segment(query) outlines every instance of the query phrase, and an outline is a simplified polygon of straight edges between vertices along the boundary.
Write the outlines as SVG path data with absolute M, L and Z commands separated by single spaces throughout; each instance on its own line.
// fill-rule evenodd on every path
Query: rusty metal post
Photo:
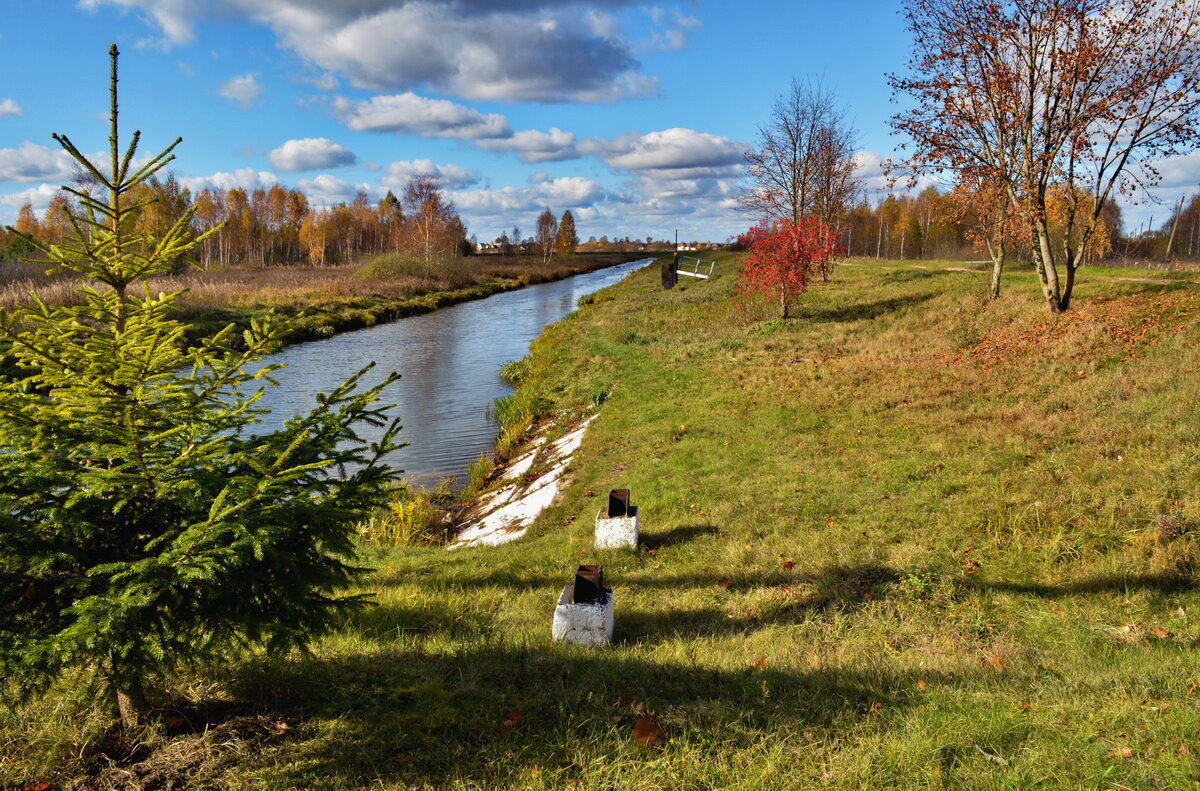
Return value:
M 670 290 L 677 284 L 678 278 L 678 251 L 669 259 L 664 258 L 661 267 L 661 271 L 662 285 L 665 290 Z

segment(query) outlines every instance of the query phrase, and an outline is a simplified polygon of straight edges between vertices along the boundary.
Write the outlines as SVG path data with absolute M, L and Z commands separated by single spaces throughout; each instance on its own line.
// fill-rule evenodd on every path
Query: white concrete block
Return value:
M 554 612 L 552 627 L 552 636 L 555 641 L 573 643 L 590 647 L 607 645 L 612 640 L 614 629 L 613 594 L 611 590 L 607 591 L 605 602 L 596 604 L 577 604 L 572 601 L 573 584 L 568 584 L 562 591 Z
M 629 515 L 624 517 L 606 517 L 603 509 L 597 513 L 595 525 L 595 539 L 594 544 L 597 549 L 617 549 L 621 548 L 636 549 L 639 541 L 637 506 L 630 506 Z

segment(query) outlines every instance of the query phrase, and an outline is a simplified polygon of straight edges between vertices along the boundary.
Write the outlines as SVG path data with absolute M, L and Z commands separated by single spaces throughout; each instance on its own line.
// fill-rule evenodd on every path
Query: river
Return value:
M 492 449 L 497 429 L 487 417 L 487 407 L 497 398 L 512 391 L 498 377 L 499 368 L 507 361 L 522 358 L 544 327 L 567 316 L 582 297 L 616 283 L 654 259 L 643 259 L 547 283 L 539 284 L 322 340 L 290 346 L 267 359 L 272 363 L 285 363 L 287 367 L 273 374 L 280 387 L 268 389 L 259 405 L 272 411 L 263 428 L 269 428 L 295 414 L 311 409 L 316 392 L 328 392 L 372 361 L 379 363 L 366 383 L 377 383 L 390 371 L 398 371 L 402 377 L 383 392 L 384 402 L 392 403 L 404 426 L 399 437 L 410 444 L 386 459 L 419 484 L 431 485 L 448 476 L 464 477 L 467 464 Z

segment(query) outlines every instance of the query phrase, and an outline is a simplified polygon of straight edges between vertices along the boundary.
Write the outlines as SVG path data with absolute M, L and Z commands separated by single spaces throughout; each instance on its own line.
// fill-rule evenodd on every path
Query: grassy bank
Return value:
M 594 253 L 555 258 L 548 262 L 532 256 L 470 256 L 447 265 L 428 268 L 394 254 L 368 258 L 352 264 L 329 267 L 297 266 L 200 271 L 150 280 L 151 291 L 181 291 L 181 318 L 191 324 L 190 339 L 207 336 L 231 323 L 243 328 L 270 311 L 293 320 L 287 342 L 313 340 L 398 319 L 529 285 L 556 280 L 638 258 L 640 253 Z M 50 304 L 68 304 L 79 300 L 73 280 L 49 277 L 37 265 L 6 263 L 0 275 L 0 307 L 26 301 L 31 291 Z
M 217 712 L 268 715 L 266 736 L 196 742 L 187 773 L 198 786 L 220 788 L 652 789 L 931 788 L 1189 788 L 1200 782 L 1200 598 L 1194 578 L 1200 554 L 1200 288 L 1185 275 L 1085 270 L 1075 311 L 1055 320 L 1044 315 L 1032 274 L 1010 273 L 1000 303 L 982 302 L 987 275 L 950 264 L 853 261 L 803 298 L 797 319 L 784 322 L 732 298 L 732 262 L 724 259 L 714 279 L 661 292 L 655 267 L 599 294 L 537 341 L 521 387 L 563 420 L 602 404 L 576 460 L 574 481 L 521 542 L 489 550 L 369 549 L 371 606 L 316 645 L 313 655 L 249 661 L 233 672 L 192 679 L 176 692 Z M 4 718 L 0 783 L 26 783 L 76 773 L 103 723 L 67 721 L 66 693 Z M 578 562 L 601 561 L 616 597 L 617 643 L 602 652 L 552 644 L 548 636 L 552 602 Z M 627 485 L 641 509 L 644 548 L 636 553 L 595 553 L 590 522 L 605 491 Z M 83 749 L 52 746 L 67 736 Z

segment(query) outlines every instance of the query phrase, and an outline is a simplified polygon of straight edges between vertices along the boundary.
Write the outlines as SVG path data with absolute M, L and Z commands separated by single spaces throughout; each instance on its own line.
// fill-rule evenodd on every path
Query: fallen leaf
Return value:
M 50 783 L 43 781 L 39 781 L 25 786 L 25 791 L 47 791 L 52 787 Z
M 507 738 L 523 720 L 523 715 L 515 709 L 508 712 L 500 730 L 500 737 Z
M 875 714 L 881 713 L 884 707 L 880 701 L 873 701 L 870 706 L 870 713 Z
M 783 568 L 786 570 L 792 570 L 796 564 L 794 560 L 788 558 L 783 564 Z
M 751 667 L 754 669 L 761 670 L 765 668 L 766 664 L 766 659 L 765 655 L 761 655 L 754 663 Z
M 1173 637 L 1173 633 L 1167 629 L 1162 627 L 1158 627 L 1148 630 L 1147 635 L 1158 638 L 1165 639 Z
M 718 579 L 716 583 L 718 587 L 720 587 L 725 590 L 729 590 L 733 583 L 731 579 L 726 577 Z
M 1179 755 L 1184 756 L 1190 756 L 1191 752 L 1189 745 L 1185 744 L 1180 744 L 1178 751 Z
M 923 679 L 919 679 L 917 682 L 917 687 L 920 689 L 925 689 L 927 686 L 927 682 Z
M 1027 702 L 1023 701 L 1019 703 L 1019 707 L 1024 711 L 1029 711 L 1031 708 L 1031 704 Z
M 276 721 L 271 724 L 277 733 L 283 733 L 289 730 L 289 726 L 287 722 L 283 721 Z
M 1119 747 L 1121 748 L 1116 748 L 1112 751 L 1115 756 L 1124 759 L 1132 759 L 1134 756 L 1134 751 L 1129 747 Z
M 640 745 L 649 746 L 666 744 L 665 732 L 662 726 L 654 721 L 650 715 L 644 715 L 634 724 L 634 731 L 635 741 Z
M 981 660 L 981 665 L 987 668 L 999 671 L 1003 670 L 1005 666 L 1004 656 L 999 653 L 993 653 Z

